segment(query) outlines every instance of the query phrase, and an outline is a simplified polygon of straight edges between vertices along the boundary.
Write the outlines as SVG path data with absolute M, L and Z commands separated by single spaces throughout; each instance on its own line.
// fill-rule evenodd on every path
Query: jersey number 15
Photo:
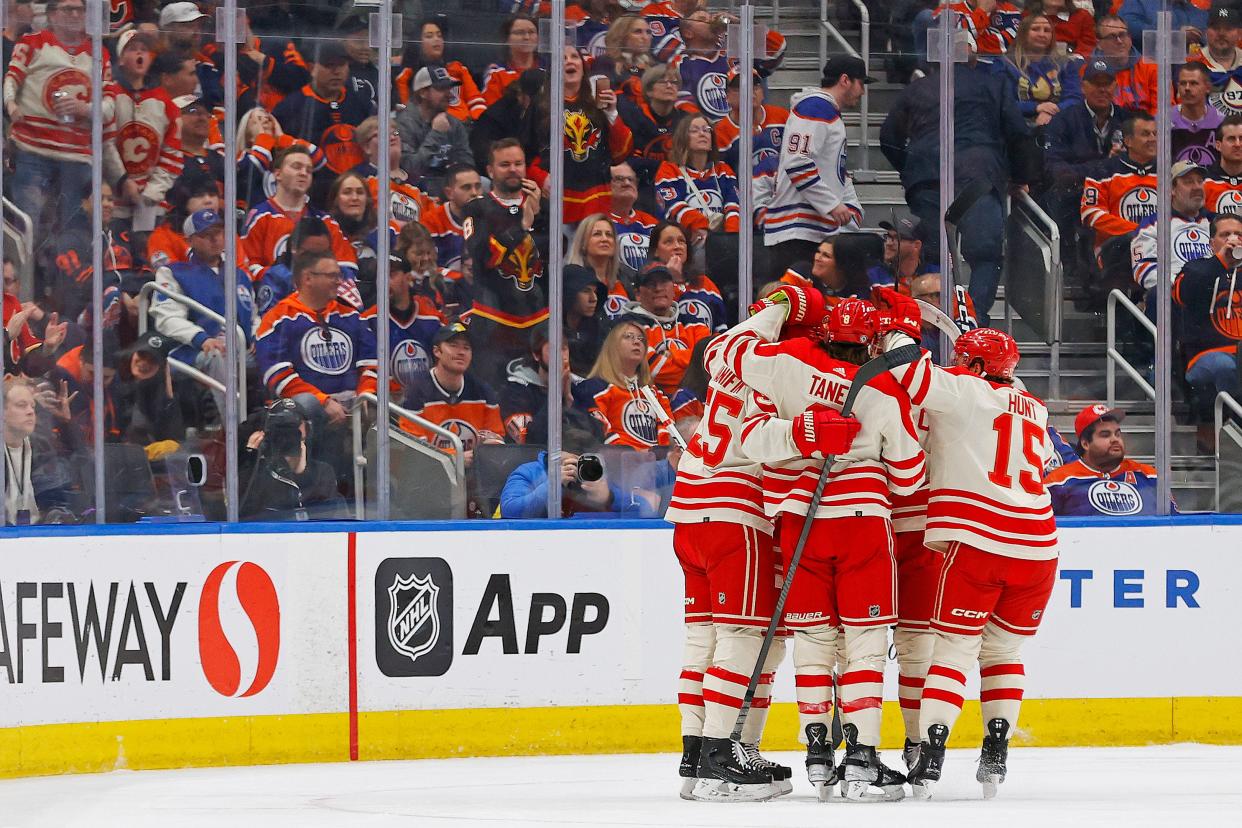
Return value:
M 999 488 L 1012 489 L 1014 484 L 1011 461 L 1014 433 L 1014 419 L 1020 419 L 1021 425 L 1020 437 L 1022 458 L 1025 462 L 1018 473 L 1018 484 L 1023 491 L 1036 496 L 1045 492 L 1040 475 L 1043 464 L 1039 448 L 1044 440 L 1045 432 L 1035 423 L 1029 420 L 1017 418 L 1011 413 L 1002 413 L 993 420 L 992 427 L 997 436 L 994 468 L 988 473 L 988 479 Z

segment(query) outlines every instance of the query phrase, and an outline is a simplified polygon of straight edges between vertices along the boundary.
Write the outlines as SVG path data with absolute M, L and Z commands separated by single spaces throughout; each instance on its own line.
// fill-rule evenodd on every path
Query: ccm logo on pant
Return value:
M 983 611 L 955 608 L 951 610 L 950 615 L 953 616 L 974 619 L 981 619 L 987 617 L 987 612 Z

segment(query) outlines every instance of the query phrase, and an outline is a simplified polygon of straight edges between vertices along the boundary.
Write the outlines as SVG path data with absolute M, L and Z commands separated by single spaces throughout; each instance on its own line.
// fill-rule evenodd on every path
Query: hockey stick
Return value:
M 835 455 L 827 455 L 810 502 L 806 519 L 803 523 L 797 543 L 786 567 L 786 574 L 754 668 L 730 738 L 734 741 L 739 741 L 748 715 L 750 711 L 765 662 L 781 620 L 789 592 L 808 538 L 810 529 L 821 500 Z M 877 376 L 892 369 L 917 360 L 922 352 L 918 344 L 910 344 L 885 353 L 870 360 L 861 366 L 854 377 L 840 412 L 843 417 L 849 416 L 859 391 Z
M 653 408 L 659 427 L 664 428 L 669 435 L 671 441 L 683 450 L 687 449 L 687 444 L 685 440 L 677 430 L 672 419 L 668 415 L 660 404 L 653 389 L 649 386 L 641 386 L 638 391 L 645 401 Z

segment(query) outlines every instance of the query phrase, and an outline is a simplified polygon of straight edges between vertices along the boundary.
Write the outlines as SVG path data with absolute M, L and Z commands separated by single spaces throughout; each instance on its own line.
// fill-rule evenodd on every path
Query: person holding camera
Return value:
M 610 512 L 629 517 L 650 518 L 658 516 L 648 498 L 627 495 L 623 489 L 608 479 L 602 458 L 589 452 L 596 444 L 590 433 L 570 427 L 563 433 L 560 472 L 560 482 L 563 488 L 562 518 L 585 512 Z M 499 517 L 504 518 L 547 518 L 548 461 L 546 452 L 540 452 L 537 459 L 519 466 L 510 474 L 500 494 Z
M 286 521 L 303 521 L 311 519 L 339 519 L 347 517 L 345 505 L 337 490 L 335 474 L 328 464 L 309 458 L 307 450 L 308 421 L 292 399 L 277 399 L 264 411 L 261 429 L 253 432 L 246 442 L 241 463 L 241 479 L 248 481 L 241 495 L 240 514 L 241 520 Z

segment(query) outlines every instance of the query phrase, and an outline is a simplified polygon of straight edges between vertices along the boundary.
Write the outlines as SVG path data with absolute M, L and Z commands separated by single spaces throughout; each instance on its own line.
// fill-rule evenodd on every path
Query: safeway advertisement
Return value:
M 0 727 L 67 722 L 338 711 L 345 707 L 348 691 L 344 544 L 340 535 L 254 535 L 241 544 L 235 535 L 202 535 L 42 538 L 6 546 L 0 586 Z

